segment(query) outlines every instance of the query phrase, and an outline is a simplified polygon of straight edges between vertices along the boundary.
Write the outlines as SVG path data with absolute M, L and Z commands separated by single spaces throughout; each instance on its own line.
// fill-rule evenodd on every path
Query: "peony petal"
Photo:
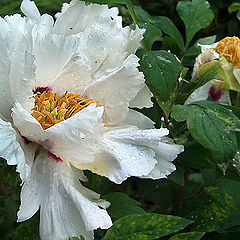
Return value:
M 80 163 L 88 163 L 94 161 L 94 155 L 96 151 L 95 147 L 96 143 L 95 144 L 96 139 L 93 139 L 93 132 L 95 127 L 101 120 L 103 109 L 102 107 L 97 107 L 93 103 L 70 118 L 53 126 L 45 131 L 48 141 L 46 141 L 47 146 L 46 147 L 49 151 L 64 160 L 75 164 Z
M 12 115 L 14 123 L 24 137 L 31 141 L 35 142 L 43 146 L 47 150 L 58 157 L 65 161 L 69 161 L 74 164 L 83 163 L 88 163 L 94 161 L 94 155 L 96 151 L 96 140 L 92 134 L 96 125 L 100 124 L 101 128 L 103 128 L 103 124 L 101 124 L 101 119 L 103 111 L 103 107 L 97 107 L 94 103 L 85 108 L 70 118 L 66 120 L 54 125 L 44 131 L 39 123 L 39 122 L 18 103 L 16 103 L 13 109 L 13 115 Z
M 196 101 L 205 100 L 207 100 L 210 94 L 210 90 L 213 85 L 214 87 L 214 84 L 210 81 L 208 82 L 202 86 L 196 89 L 188 98 L 185 102 L 184 104 L 186 105 Z M 230 96 L 229 95 L 229 91 L 227 90 L 222 90 L 222 94 L 220 98 L 216 101 L 221 102 L 227 102 L 231 104 Z
M 36 58 L 35 62 L 37 67 L 36 70 L 36 87 L 41 86 L 50 86 L 62 72 L 65 66 L 73 57 L 77 47 L 76 42 L 76 38 L 72 37 L 66 37 L 54 35 L 48 35 L 47 37 L 37 42 L 38 45 L 35 48 L 34 54 Z
M 126 118 L 124 119 L 123 123 L 129 125 L 135 126 L 142 130 L 146 129 L 150 129 L 154 128 L 154 122 L 143 114 L 134 110 L 132 110 L 130 109 L 128 113 Z
M 25 158 L 24 153 L 20 145 L 17 140 L 17 135 L 15 131 L 9 122 L 6 122 L 1 119 L 0 120 L 0 157 L 1 157 L 7 160 L 7 164 L 10 165 L 17 165 L 17 170 L 20 174 L 21 179 L 25 179 Z
M 167 143 L 166 139 L 165 138 L 166 143 L 164 142 L 159 142 L 158 146 L 154 147 L 156 154 L 157 163 L 154 168 L 149 174 L 145 176 L 145 178 L 149 178 L 156 179 L 164 178 L 171 173 L 176 170 L 176 169 L 175 165 L 171 163 L 178 155 L 179 154 L 184 151 L 184 147 L 181 145 L 171 144 Z
M 188 98 L 185 102 L 184 104 L 186 105 L 196 101 L 205 100 L 207 100 L 209 96 L 209 89 L 211 88 L 212 84 L 212 82 L 210 81 L 208 82 L 202 86 L 196 89 Z
M 140 109 L 145 108 L 149 108 L 153 107 L 153 102 L 151 101 L 151 97 L 153 97 L 153 95 L 149 89 L 146 84 L 145 85 L 138 93 L 135 98 L 130 101 L 130 107 L 134 108 L 138 108 Z
M 29 0 L 23 0 L 20 8 L 23 13 L 29 18 L 33 20 L 39 21 L 37 20 L 39 20 L 41 16 L 39 11 L 34 2 Z
M 137 68 L 139 59 L 134 55 L 130 55 L 125 61 L 123 65 L 114 70 L 110 72 L 105 74 L 90 86 L 88 88 L 85 93 L 86 96 L 97 100 L 100 106 L 104 106 L 104 121 L 112 124 L 122 121 L 126 116 L 128 111 L 129 101 L 131 101 L 144 86 L 144 77 L 143 73 L 139 72 Z
M 18 214 L 18 221 L 21 222 L 33 216 L 40 207 L 40 233 L 41 239 L 48 240 L 56 239 L 61 240 L 68 239 L 72 237 L 81 235 L 87 240 L 93 239 L 93 234 L 92 230 L 99 228 L 105 229 L 110 227 L 112 224 L 111 220 L 106 210 L 99 208 L 99 206 L 108 206 L 109 204 L 99 199 L 99 195 L 87 189 L 80 184 L 78 176 L 74 174 L 72 168 L 68 163 L 60 162 L 56 162 L 48 156 L 45 151 L 39 154 L 33 165 L 30 179 L 26 182 L 24 184 L 21 195 L 21 205 Z
M 131 176 L 142 177 L 159 178 L 164 177 L 172 172 L 176 167 L 170 162 L 177 157 L 177 154 L 184 150 L 182 146 L 167 143 L 169 140 L 164 136 L 168 134 L 168 130 L 164 129 L 158 129 L 140 130 L 135 127 L 130 127 L 122 128 L 118 127 L 107 130 L 99 139 L 101 152 L 96 155 L 95 161 L 89 164 L 81 164 L 77 167 L 84 169 L 88 169 L 101 175 L 107 177 L 112 181 L 119 184 Z M 160 167 L 161 172 L 157 173 Z
M 92 22 L 97 22 L 96 18 L 101 17 L 108 18 L 108 22 L 111 18 L 113 18 L 117 17 L 118 13 L 118 9 L 117 8 L 113 8 L 109 9 L 107 5 L 103 5 L 91 4 L 87 5 L 83 2 L 77 0 L 73 0 L 70 4 L 64 4 L 63 7 L 62 13 L 58 14 L 57 20 L 54 27 L 53 32 L 53 33 L 57 34 L 70 35 L 78 33 L 83 31 L 88 25 L 94 23 Z
M 25 22 L 23 18 L 17 14 L 10 17 L 5 17 L 4 20 L 0 18 L 0 26 L 1 30 L 0 37 L 0 81 L 1 85 L 0 96 L 0 112 L 6 120 L 11 121 L 11 108 L 15 100 L 21 101 L 25 98 L 28 99 L 34 79 L 34 59 L 31 53 L 32 46 L 31 41 L 31 36 L 28 32 L 31 26 Z
M 195 66 L 194 64 L 193 72 L 192 76 L 194 76 L 198 70 L 200 66 L 201 66 L 215 59 L 219 58 L 219 54 L 212 49 L 217 46 L 218 43 L 215 43 L 211 45 L 203 45 L 199 44 L 197 45 L 201 47 L 201 52 L 202 52 L 196 59 Z

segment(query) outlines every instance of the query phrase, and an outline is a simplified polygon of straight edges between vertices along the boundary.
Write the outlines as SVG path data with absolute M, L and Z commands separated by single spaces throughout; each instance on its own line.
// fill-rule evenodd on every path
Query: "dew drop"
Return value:
M 144 132 L 143 131 L 141 135 L 144 137 L 146 136 L 146 133 Z

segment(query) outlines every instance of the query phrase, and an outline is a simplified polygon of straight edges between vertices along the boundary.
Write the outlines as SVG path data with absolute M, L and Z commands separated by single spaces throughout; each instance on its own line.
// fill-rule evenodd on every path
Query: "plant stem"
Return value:
M 175 202 L 171 211 L 172 216 L 173 215 L 176 215 L 178 208 L 182 199 L 182 197 L 186 183 L 187 177 L 188 176 L 190 172 L 190 168 L 186 168 L 184 174 L 184 186 L 180 186 L 179 189 Z

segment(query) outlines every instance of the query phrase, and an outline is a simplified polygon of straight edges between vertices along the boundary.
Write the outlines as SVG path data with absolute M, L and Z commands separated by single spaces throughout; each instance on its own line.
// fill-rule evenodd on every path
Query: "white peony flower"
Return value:
M 216 78 L 206 83 L 202 86 L 196 89 L 188 98 L 185 103 L 185 104 L 189 104 L 196 101 L 203 100 L 207 100 L 209 96 L 211 96 L 214 102 L 226 102 L 231 103 L 229 92 L 226 88 L 226 85 L 223 80 L 220 76 L 216 76 Z M 198 72 L 200 68 L 216 59 L 219 59 L 219 54 L 213 49 L 217 47 L 218 43 L 215 43 L 211 45 L 204 45 L 198 44 L 201 48 L 201 52 L 202 52 L 196 59 L 196 61 L 194 65 L 193 72 L 192 76 L 193 78 L 198 77 Z
M 122 28 L 122 19 L 118 15 L 118 9 L 96 4 L 86 5 L 82 2 L 74 0 L 69 4 L 64 4 L 62 12 L 57 14 L 56 22 L 47 13 L 41 16 L 34 2 L 24 0 L 20 8 L 27 17 L 22 17 L 18 14 L 0 19 L 0 80 L 1 84 L 0 97 L 0 137 L 1 141 L 0 156 L 6 159 L 9 165 L 16 165 L 23 183 L 21 195 L 21 205 L 18 214 L 18 222 L 29 220 L 40 208 L 40 237 L 45 240 L 63 240 L 82 235 L 86 240 L 93 239 L 93 230 L 98 228 L 107 229 L 113 224 L 106 210 L 110 203 L 100 199 L 99 195 L 83 187 L 79 180 L 86 181 L 83 171 L 87 169 L 102 176 L 106 176 L 112 181 L 119 184 L 131 176 L 157 179 L 165 177 L 176 169 L 172 162 L 183 149 L 183 146 L 177 145 L 167 138 L 168 133 L 167 129 L 155 129 L 152 121 L 140 113 L 128 108 L 152 107 L 151 94 L 144 82 L 144 75 L 137 69 L 139 59 L 134 55 L 140 43 L 144 31 L 138 28 L 134 31 L 127 27 Z M 35 157 L 35 152 L 40 147 L 40 153 Z

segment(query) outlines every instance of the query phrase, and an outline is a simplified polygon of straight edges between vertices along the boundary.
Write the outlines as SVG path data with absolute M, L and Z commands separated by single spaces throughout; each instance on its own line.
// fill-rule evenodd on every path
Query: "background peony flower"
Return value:
M 207 100 L 210 95 L 214 102 L 227 102 L 231 104 L 230 95 L 229 97 L 229 92 L 226 88 L 226 85 L 223 80 L 220 76 L 216 76 L 215 79 L 212 80 L 206 83 L 202 86 L 196 89 L 188 98 L 185 102 L 185 104 L 189 104 L 195 101 L 203 100 Z M 217 45 L 219 43 L 215 43 L 211 45 L 199 45 L 201 48 L 201 52 L 202 52 L 196 59 L 193 70 L 192 78 L 194 78 L 198 77 L 198 72 L 200 68 L 216 59 L 219 59 L 219 55 L 214 49 Z
M 168 129 L 155 129 L 152 121 L 140 113 L 129 109 L 131 107 L 140 108 L 152 106 L 151 93 L 144 82 L 144 76 L 138 69 L 138 58 L 134 55 L 140 43 L 144 31 L 138 28 L 134 31 L 128 27 L 122 28 L 122 20 L 116 7 L 109 10 L 107 6 L 91 4 L 86 6 L 83 2 L 73 0 L 70 4 L 65 4 L 55 23 L 52 17 L 46 14 L 41 16 L 34 2 L 24 0 L 20 8 L 27 17 L 22 17 L 18 14 L 0 19 L 0 74 L 2 82 L 0 108 L 2 118 L 0 122 L 2 144 L 0 148 L 0 156 L 6 159 L 8 164 L 13 165 L 17 164 L 17 169 L 23 182 L 20 209 L 18 213 L 18 221 L 24 221 L 32 217 L 40 209 L 40 235 L 42 239 L 66 239 L 76 236 L 83 235 L 86 240 L 93 239 L 93 230 L 98 228 L 107 229 L 113 224 L 105 209 L 110 205 L 104 200 L 100 200 L 100 196 L 82 186 L 79 180 L 86 181 L 83 171 L 87 169 L 100 175 L 105 176 L 115 183 L 120 183 L 131 176 L 157 179 L 165 177 L 176 169 L 172 162 L 183 149 L 183 146 L 177 145 L 167 138 Z M 40 148 L 40 152 L 35 158 L 35 151 Z

